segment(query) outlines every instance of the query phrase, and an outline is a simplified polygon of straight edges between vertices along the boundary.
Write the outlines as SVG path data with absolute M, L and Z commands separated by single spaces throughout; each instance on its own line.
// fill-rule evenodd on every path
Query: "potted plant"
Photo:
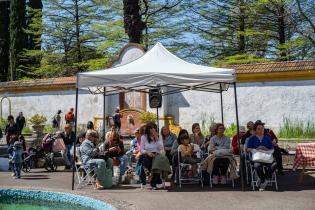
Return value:
M 139 118 L 140 122 L 144 124 L 146 124 L 150 122 L 151 122 L 155 123 L 157 120 L 157 115 L 155 113 L 149 112 L 141 112 Z
M 43 134 L 44 126 L 45 128 L 45 123 L 47 120 L 47 118 L 45 116 L 37 114 L 36 114 L 30 118 L 29 121 L 32 126 L 32 129 L 33 127 L 35 133 L 38 135 Z

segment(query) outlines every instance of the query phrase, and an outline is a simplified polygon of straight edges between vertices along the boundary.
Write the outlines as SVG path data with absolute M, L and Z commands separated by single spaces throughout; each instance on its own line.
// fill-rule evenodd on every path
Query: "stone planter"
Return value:
M 45 125 L 33 125 L 32 127 L 34 131 L 33 132 L 33 137 L 38 138 L 43 136 L 43 132 Z

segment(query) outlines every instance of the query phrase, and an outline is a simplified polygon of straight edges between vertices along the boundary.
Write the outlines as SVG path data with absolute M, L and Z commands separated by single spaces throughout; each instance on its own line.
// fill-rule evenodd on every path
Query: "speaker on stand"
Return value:
M 150 89 L 149 92 L 149 104 L 150 108 L 156 108 L 157 120 L 157 132 L 159 132 L 159 116 L 158 109 L 161 108 L 162 104 L 162 97 L 161 90 L 157 88 L 153 89 Z

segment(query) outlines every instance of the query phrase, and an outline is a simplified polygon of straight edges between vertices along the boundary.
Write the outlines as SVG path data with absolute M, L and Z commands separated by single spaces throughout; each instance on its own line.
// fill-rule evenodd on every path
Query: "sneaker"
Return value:
M 144 186 L 144 184 L 140 184 L 141 189 L 144 189 L 145 184 Z
M 264 182 L 260 184 L 259 191 L 264 191 L 268 183 L 268 182 L 266 179 Z
M 221 176 L 220 179 L 220 183 L 224 185 L 228 182 L 227 181 L 226 176 Z
M 12 173 L 11 176 L 14 177 L 17 175 L 14 173 Z
M 218 184 L 219 180 L 219 176 L 213 176 L 213 184 Z

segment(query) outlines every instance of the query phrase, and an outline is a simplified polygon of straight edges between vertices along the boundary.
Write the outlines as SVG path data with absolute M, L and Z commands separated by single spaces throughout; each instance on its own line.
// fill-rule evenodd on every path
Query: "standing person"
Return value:
M 18 141 L 15 141 L 13 145 L 13 154 L 11 159 L 11 163 L 12 161 L 15 177 L 16 179 L 20 179 L 21 177 L 22 161 L 23 161 L 22 157 L 23 151 L 22 147 L 22 143 Z
M 19 135 L 21 134 L 24 127 L 25 127 L 26 123 L 25 117 L 24 117 L 22 112 L 19 112 L 19 114 L 17 118 L 16 119 L 16 123 L 18 127 L 18 135 Z
M 74 108 L 70 108 L 70 111 L 65 114 L 65 118 L 66 124 L 72 125 L 70 126 L 73 127 L 75 122 Z
M 52 122 L 52 126 L 55 130 L 56 131 L 60 130 L 61 122 L 61 118 L 60 114 L 63 112 L 60 110 L 58 110 L 56 114 L 54 116 Z
M 115 114 L 113 116 L 113 122 L 116 127 L 118 130 L 119 131 L 120 131 L 121 125 L 121 118 L 124 116 L 120 113 L 120 109 L 117 107 L 115 111 Z
M 17 125 L 14 121 L 14 117 L 11 115 L 9 115 L 7 119 L 8 123 L 6 126 L 5 131 L 6 138 L 6 142 L 9 147 L 10 144 L 10 139 L 12 135 L 18 135 L 19 130 Z
M 170 130 L 168 126 L 163 126 L 161 130 L 161 137 L 163 142 L 165 153 L 165 154 L 169 160 L 170 166 L 172 163 L 172 156 L 171 152 L 174 141 L 177 139 L 176 135 L 170 132 Z
M 66 155 L 69 161 L 70 161 L 70 165 L 66 165 L 65 169 L 71 169 L 72 157 L 70 152 L 74 142 L 76 141 L 76 137 L 74 132 L 72 131 L 72 127 L 68 124 L 67 123 L 64 127 L 64 131 L 61 136 L 63 140 L 66 147 Z
M 192 134 L 190 135 L 191 143 L 196 144 L 201 148 L 204 143 L 205 139 L 202 133 L 201 132 L 200 126 L 199 123 L 194 123 L 192 126 Z

